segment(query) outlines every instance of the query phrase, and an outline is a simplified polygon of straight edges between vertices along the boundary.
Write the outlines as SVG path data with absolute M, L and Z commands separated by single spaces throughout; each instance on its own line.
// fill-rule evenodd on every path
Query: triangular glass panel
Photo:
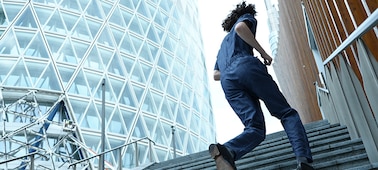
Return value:
M 194 146 L 192 136 L 193 135 L 189 135 L 189 138 L 187 143 L 186 152 L 191 153 L 195 152 L 194 151 L 194 147 L 193 144 Z
M 81 70 L 75 78 L 68 92 L 74 94 L 78 94 L 84 96 L 88 96 L 89 98 L 90 94 L 89 90 L 85 77 L 84 72 Z
M 17 47 L 17 42 L 13 33 L 13 31 L 8 31 L 8 33 L 1 39 L 0 40 L 0 54 L 7 55 L 5 54 L 14 55 L 19 55 L 19 49 Z
M 185 138 L 185 134 L 186 134 L 184 130 L 180 128 L 176 128 L 175 133 L 176 145 L 176 149 L 183 151 L 183 144 L 185 140 L 183 139 L 182 139 L 181 135 L 184 135 Z
M 45 25 L 47 21 L 50 17 L 53 14 L 54 10 L 43 8 L 36 6 L 34 6 L 34 10 L 35 10 L 40 24 L 43 26 Z
M 160 73 L 156 70 L 153 75 L 151 82 L 150 81 L 150 86 L 154 88 L 162 91 L 163 88 L 161 80 L 159 74 Z
M 65 39 L 61 37 L 55 37 L 48 35 L 46 35 L 46 39 L 48 43 L 49 48 L 55 58 L 56 55 L 58 55 L 58 51 L 64 42 Z
M 80 6 L 82 10 L 86 9 L 88 5 L 89 1 L 92 1 L 90 0 L 78 0 Z
M 96 44 L 92 49 L 85 61 L 84 63 L 84 67 L 90 68 L 96 70 L 103 70 L 103 64 L 102 64 L 100 56 L 97 49 L 97 48 Z
M 122 95 L 120 97 L 120 103 L 123 104 L 128 105 L 126 106 L 136 107 L 137 105 L 135 101 L 134 100 L 134 93 L 132 89 L 132 87 L 130 87 L 129 83 L 127 83 L 123 90 Z
M 168 71 L 169 71 L 169 65 L 167 64 L 166 57 L 167 53 L 166 55 L 163 51 L 159 56 L 160 56 L 157 63 L 158 66 Z
M 119 110 L 117 109 L 116 109 L 112 117 L 109 125 L 107 129 L 108 129 L 109 132 L 111 132 L 119 134 L 125 134 L 125 132 L 124 121 L 122 121 Z
M 106 26 L 102 31 L 100 36 L 97 41 L 97 42 L 106 46 L 108 46 L 113 47 L 114 45 L 111 39 L 111 37 L 109 33 L 109 31 Z
M 100 74 L 96 72 L 87 71 L 85 68 L 84 72 L 90 89 L 90 91 L 93 95 L 95 93 L 97 88 L 99 87 L 102 82 L 102 74 Z
M 153 41 L 158 44 L 160 43 L 160 39 L 158 35 L 157 34 L 156 29 L 154 25 L 155 24 L 151 24 L 150 28 L 147 34 L 147 38 Z
M 71 11 L 76 11 L 80 13 L 81 11 L 81 9 L 79 3 L 78 4 L 77 0 L 62 0 L 60 6 L 62 8 L 67 9 Z
M 141 87 L 134 85 L 133 87 L 132 85 L 134 92 L 134 93 L 138 102 L 140 103 L 142 99 L 143 94 L 145 89 Z
M 25 67 L 24 61 L 22 60 L 20 60 L 11 72 L 6 80 L 5 79 L 4 85 L 8 86 L 23 87 L 32 87 L 32 84 L 29 76 Z
M 138 16 L 142 32 L 143 37 L 145 37 L 146 32 L 147 33 L 150 23 L 149 21 L 145 19 Z
M 162 94 L 158 94 L 158 93 L 152 91 L 151 93 L 153 100 L 155 104 L 155 107 L 159 110 L 160 110 L 160 106 L 163 101 L 163 96 Z M 156 115 L 158 112 L 155 111 Z
M 160 120 L 159 121 L 158 119 L 156 128 L 155 133 L 152 133 L 154 142 L 156 142 L 158 144 L 162 145 L 166 145 L 167 143 L 165 136 L 167 136 L 164 133 L 164 129 L 162 127 Z
M 123 0 L 119 2 L 120 4 L 124 6 L 129 8 L 130 9 L 134 11 L 135 7 L 137 4 L 134 4 L 132 0 Z
M 72 44 L 75 51 L 76 57 L 78 60 L 80 64 L 81 60 L 84 56 L 89 47 L 89 44 L 85 43 L 87 42 L 75 41 L 73 39 Z
M 37 25 L 33 15 L 29 7 L 27 7 L 21 15 L 15 24 L 15 26 L 18 26 L 32 28 L 37 28 Z
M 79 38 L 92 40 L 92 38 L 89 32 L 89 31 L 86 20 L 84 17 L 81 17 L 74 28 L 72 32 L 72 36 L 78 37 Z
M 116 44 L 117 44 L 117 48 L 119 46 L 123 36 L 124 32 L 124 31 L 119 30 L 115 28 L 111 28 L 110 30 L 112 31 L 112 34 Z
M 114 95 L 115 93 L 117 100 L 118 98 L 121 94 L 121 90 L 123 89 L 125 83 L 124 82 L 124 81 L 112 78 L 109 78 L 109 80 L 111 84 L 110 84 L 114 92 Z
M 160 112 L 159 111 L 160 115 L 161 116 L 169 120 L 172 120 L 171 117 L 172 119 L 172 115 L 171 110 L 172 110 L 169 105 L 167 101 L 169 100 L 166 98 L 164 98 L 164 102 L 162 102 L 162 106 Z
M 131 74 L 131 79 L 142 83 L 145 83 L 146 81 L 143 75 L 143 73 L 140 63 L 137 61 L 135 64 Z
M 35 32 L 16 31 L 15 32 L 16 37 L 19 47 L 20 47 L 20 51 L 23 52 L 27 47 L 33 38 L 35 34 Z
M 87 121 L 87 125 L 88 124 L 90 129 L 93 130 L 100 130 L 101 126 L 101 121 L 100 119 L 101 117 L 96 108 L 95 104 L 92 103 L 92 100 L 91 103 L 87 110 L 86 114 L 85 112 L 84 120 L 81 122 Z
M 61 91 L 61 86 L 58 80 L 57 76 L 53 67 L 51 63 L 46 69 L 44 73 L 40 78 L 37 85 L 38 88 Z
M 189 114 L 185 112 L 184 114 L 184 108 L 180 107 L 179 106 L 176 118 L 176 122 L 180 124 L 185 127 L 187 126 L 187 124 L 185 114 Z
M 143 30 L 140 23 L 139 18 L 140 17 L 134 16 L 131 21 L 129 26 L 129 30 L 141 35 L 143 35 Z
M 157 122 L 156 118 L 146 117 L 144 117 L 145 123 L 146 123 L 146 127 L 148 130 L 148 136 L 152 136 L 150 135 L 155 133 L 155 130 Z
M 0 57 L 0 84 L 1 86 L 3 82 L 5 82 L 4 80 L 7 75 L 11 69 L 15 64 L 18 61 L 14 59 L 10 59 L 5 57 Z
M 32 42 L 25 51 L 24 54 L 26 56 L 31 56 L 41 58 L 49 58 L 49 54 L 48 53 L 44 42 L 40 34 L 41 33 L 37 33 L 37 34 L 32 41 Z
M 3 9 L 7 19 L 8 19 L 9 23 L 12 23 L 15 18 L 21 10 L 23 8 L 24 4 L 8 3 L 2 3 L 4 7 Z
M 82 119 L 85 115 L 86 114 L 84 114 L 86 110 L 88 105 L 89 105 L 88 101 L 84 101 L 80 100 L 70 99 L 70 103 L 72 107 L 74 115 L 75 115 L 77 121 L 81 123 Z M 89 127 L 88 122 L 84 121 L 86 122 L 84 127 Z
M 155 19 L 154 21 L 162 27 L 165 28 L 168 21 L 169 17 L 159 10 L 160 11 L 156 13 Z
M 141 64 L 142 71 L 144 76 L 146 80 L 150 78 L 149 77 L 152 71 L 152 66 L 150 66 L 142 62 L 140 62 Z
M 136 55 L 136 51 L 132 43 L 129 35 L 127 31 L 126 34 L 125 33 L 124 38 L 120 47 L 121 52 L 128 53 L 126 54 Z
M 57 56 L 56 60 L 58 61 L 71 63 L 76 64 L 78 63 L 77 59 L 74 52 L 73 48 L 69 39 L 67 39 L 64 44 Z
M 41 76 L 47 65 L 47 64 L 43 62 L 39 62 L 29 61 L 24 63 L 26 64 L 25 65 L 30 75 L 31 81 L 34 88 L 36 83 L 36 82 L 40 76 Z
M 73 28 L 79 19 L 80 16 L 74 15 L 70 13 L 67 13 L 63 11 L 62 13 L 63 13 L 62 17 L 65 25 L 66 25 L 67 30 L 70 32 L 71 32 Z
M 92 37 L 95 37 L 99 31 L 102 24 L 103 23 L 101 23 L 98 21 L 96 21 L 91 19 L 87 19 L 88 26 Z
M 122 27 L 123 27 L 127 26 L 125 25 L 124 20 L 121 13 L 119 8 L 117 7 L 116 7 L 109 20 L 112 24 L 116 24 Z
M 113 5 L 109 3 L 108 3 L 105 1 L 99 1 L 101 2 L 101 6 L 106 17 L 108 16 L 110 12 Z
M 160 78 L 162 81 L 163 88 L 161 89 L 164 91 L 167 85 L 167 83 L 169 80 L 168 75 L 166 73 L 159 71 Z
M 164 122 L 161 122 L 161 123 L 165 136 L 166 140 L 171 142 L 172 140 L 172 126 Z M 171 146 L 171 143 L 167 143 L 166 145 Z
M 100 5 L 97 3 L 100 1 L 93 0 L 91 1 L 90 1 L 87 8 L 86 9 L 86 14 L 92 16 L 96 18 L 103 19 L 104 19 L 104 17 L 102 13 L 101 14 L 102 9 Z
M 177 32 L 179 32 L 181 28 L 179 28 L 179 26 L 180 24 L 173 20 L 173 21 L 170 22 L 169 27 L 169 32 L 173 35 L 178 35 L 179 33 Z
M 186 104 L 190 106 L 191 106 L 192 102 L 192 94 L 193 94 L 191 89 L 188 86 L 184 85 L 182 89 L 181 98 L 182 101 Z
M 145 1 L 141 1 L 138 7 L 137 12 L 145 16 L 147 17 L 145 18 L 151 18 L 151 14 L 148 8 L 146 8 L 146 6 Z
M 173 37 L 167 36 L 165 39 L 163 46 L 165 48 L 168 50 L 173 52 L 175 49 L 175 45 L 174 45 L 175 43 L 173 39 L 171 38 Z
M 45 32 L 46 31 L 50 31 L 56 33 L 64 34 L 65 36 L 66 32 L 67 34 L 66 29 L 61 18 L 60 12 L 57 9 L 54 14 L 52 16 L 48 22 L 44 27 Z
M 132 124 L 133 124 L 134 120 L 136 117 L 136 113 L 128 110 L 122 109 L 121 108 L 121 113 L 126 127 L 129 132 Z
M 176 99 L 177 95 L 177 90 L 175 86 L 174 85 L 174 81 L 172 77 L 171 77 L 169 81 L 168 80 L 167 93 L 173 97 L 175 97 Z
M 139 116 L 139 117 L 136 124 L 134 129 L 133 132 L 133 137 L 140 138 L 146 137 L 147 133 L 146 134 L 145 124 L 142 116 Z
M 131 73 L 132 68 L 133 70 L 133 65 L 135 64 L 135 60 L 126 56 L 122 56 L 123 63 L 127 72 L 127 73 Z
M 101 60 L 102 58 L 104 68 L 106 68 L 108 65 L 113 55 L 114 51 L 111 51 L 107 49 L 102 48 L 98 48 L 98 52 L 100 53 Z
M 141 50 L 139 56 L 147 61 L 152 63 L 154 59 L 155 58 L 153 58 L 151 53 L 147 42 L 145 42 L 145 44 L 144 42 Z
M 175 5 L 172 5 L 172 2 L 168 1 L 161 1 L 159 6 L 163 9 L 168 13 L 170 13 L 171 8 Z M 190 151 L 189 153 L 191 153 Z
M 169 107 L 170 105 L 172 115 L 171 115 L 170 116 L 169 120 L 173 120 L 173 116 L 171 116 L 174 115 L 175 115 L 177 106 L 177 103 L 171 99 L 168 98 L 167 103 L 168 101 Z
M 67 85 L 71 78 L 73 78 L 73 74 L 75 70 L 75 68 L 71 67 L 64 66 L 58 65 L 57 68 L 59 72 L 60 76 L 61 77 L 64 89 L 67 90 Z
M 156 105 L 155 107 L 153 99 L 152 97 L 149 91 L 148 91 L 146 95 L 142 104 L 141 109 L 144 111 L 152 113 L 156 113 Z

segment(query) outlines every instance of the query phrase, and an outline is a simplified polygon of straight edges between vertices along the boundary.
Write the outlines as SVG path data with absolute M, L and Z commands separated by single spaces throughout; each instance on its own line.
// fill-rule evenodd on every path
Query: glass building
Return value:
M 210 97 L 198 17 L 197 1 L 189 0 L 0 0 L 0 113 L 1 117 L 0 134 L 0 163 L 12 159 L 19 160 L 1 164 L 0 167 L 26 169 L 32 166 L 43 168 L 66 168 L 72 163 L 100 153 L 103 146 L 107 150 L 145 138 L 154 141 L 152 145 L 143 140 L 105 155 L 106 167 L 111 168 L 121 160 L 123 168 L 130 168 L 153 161 L 157 162 L 207 149 L 208 144 L 215 141 L 216 136 Z M 106 135 L 104 145 L 101 144 L 101 113 L 105 113 L 105 120 Z M 87 160 L 85 167 L 96 167 L 99 162 L 98 158 Z M 33 158 L 23 156 L 34 154 Z

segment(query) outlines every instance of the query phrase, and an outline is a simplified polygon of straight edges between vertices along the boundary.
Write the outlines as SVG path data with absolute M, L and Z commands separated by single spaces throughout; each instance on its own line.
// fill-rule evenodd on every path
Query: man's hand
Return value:
M 262 59 L 263 58 L 265 66 L 266 65 L 271 65 L 273 59 L 267 54 L 265 53 L 266 54 L 261 54 Z
M 213 77 L 215 81 L 219 81 L 220 79 L 220 74 L 221 74 L 219 70 L 214 70 L 214 72 Z

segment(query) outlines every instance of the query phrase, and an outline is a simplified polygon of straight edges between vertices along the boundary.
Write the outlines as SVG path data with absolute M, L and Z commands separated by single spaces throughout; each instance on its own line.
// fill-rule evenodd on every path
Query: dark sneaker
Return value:
M 215 160 L 216 164 L 217 170 L 236 170 L 236 168 L 234 160 L 231 155 L 231 154 L 227 149 L 226 147 L 218 143 L 219 144 L 211 144 L 209 147 L 209 152 L 212 158 Z
M 312 166 L 306 163 L 302 162 L 300 163 L 299 163 L 296 170 L 315 170 Z

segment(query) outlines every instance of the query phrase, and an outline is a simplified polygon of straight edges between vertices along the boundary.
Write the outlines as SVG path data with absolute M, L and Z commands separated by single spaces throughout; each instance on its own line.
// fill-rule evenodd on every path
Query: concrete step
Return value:
M 314 162 L 314 167 L 318 169 L 336 169 L 343 168 L 343 169 L 355 167 L 365 166 L 369 164 L 365 150 L 362 141 L 359 139 L 351 140 L 346 127 L 338 124 L 329 124 L 328 121 L 321 121 L 305 125 L 306 132 L 309 139 L 311 149 L 313 154 Z M 241 159 L 236 162 L 238 169 L 295 169 L 296 165 L 295 157 L 290 144 L 284 131 L 282 131 L 267 135 L 266 139 L 257 147 L 251 152 L 247 154 Z M 157 170 L 170 169 L 174 170 L 183 169 L 194 169 L 215 170 L 215 163 L 210 157 L 207 150 L 201 152 L 170 160 L 159 163 L 156 163 L 144 169 L 152 169 Z

